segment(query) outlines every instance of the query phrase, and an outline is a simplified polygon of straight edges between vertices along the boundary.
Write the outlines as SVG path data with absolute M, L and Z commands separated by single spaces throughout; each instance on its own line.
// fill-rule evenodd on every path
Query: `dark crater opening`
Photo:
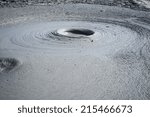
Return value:
M 66 31 L 66 32 L 79 35 L 89 36 L 94 34 L 94 31 L 87 29 L 70 29 Z
M 17 65 L 18 67 L 19 61 L 13 58 L 0 58 L 0 73 L 12 71 L 10 70 L 14 69 Z

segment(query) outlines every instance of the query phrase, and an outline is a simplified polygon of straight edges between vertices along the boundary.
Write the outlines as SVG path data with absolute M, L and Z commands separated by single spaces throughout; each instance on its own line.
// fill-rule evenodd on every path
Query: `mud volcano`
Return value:
M 150 41 L 150 13 L 145 11 L 141 11 L 122 8 L 98 5 L 78 4 L 62 4 L 55 6 L 27 6 L 23 8 L 5 8 L 5 10 L 0 9 L 0 72 L 3 74 L 0 74 L 0 99 L 139 99 L 143 100 L 150 99 Z M 23 63 L 18 69 L 13 69 L 18 65 L 17 58 Z M 6 71 L 12 71 L 10 72 L 4 72 Z
M 65 37 L 69 38 L 70 41 L 72 37 L 72 39 L 73 39 L 77 38 L 75 39 L 87 38 L 91 36 L 95 33 L 94 31 L 87 29 L 77 28 L 73 29 L 75 28 L 69 28 L 67 29 L 59 29 L 51 33 L 53 34 L 53 35 L 59 37 L 59 40 L 61 40 L 65 38 L 63 37 L 67 38 Z M 50 37 L 51 34 L 49 36 L 51 39 L 51 35 Z

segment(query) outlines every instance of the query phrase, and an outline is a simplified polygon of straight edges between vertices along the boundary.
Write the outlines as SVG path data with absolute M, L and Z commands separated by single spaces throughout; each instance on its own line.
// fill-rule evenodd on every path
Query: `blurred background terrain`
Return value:
M 75 4 L 79 3 L 90 4 L 104 5 L 115 6 L 129 8 L 137 10 L 149 10 L 149 5 L 150 0 L 0 0 L 0 7 L 22 7 L 28 5 L 49 5 L 66 4 L 71 3 Z

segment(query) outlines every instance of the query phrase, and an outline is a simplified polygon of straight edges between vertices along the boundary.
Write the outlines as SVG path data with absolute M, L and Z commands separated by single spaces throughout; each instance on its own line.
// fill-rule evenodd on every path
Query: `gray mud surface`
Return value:
M 150 13 L 145 11 L 133 10 L 119 7 L 88 4 L 58 4 L 60 5 L 44 6 L 40 5 L 34 6 L 28 6 L 20 8 L 9 8 L 5 7 L 0 9 L 0 99 L 95 99 L 99 100 L 116 99 L 118 100 L 123 99 L 129 100 L 131 99 L 150 100 Z

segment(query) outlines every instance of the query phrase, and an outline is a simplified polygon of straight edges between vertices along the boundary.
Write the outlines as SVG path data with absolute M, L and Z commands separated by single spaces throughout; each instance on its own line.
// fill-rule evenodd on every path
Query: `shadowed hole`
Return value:
M 74 34 L 81 35 L 89 36 L 94 34 L 94 31 L 86 29 L 70 29 L 66 31 L 66 32 Z

